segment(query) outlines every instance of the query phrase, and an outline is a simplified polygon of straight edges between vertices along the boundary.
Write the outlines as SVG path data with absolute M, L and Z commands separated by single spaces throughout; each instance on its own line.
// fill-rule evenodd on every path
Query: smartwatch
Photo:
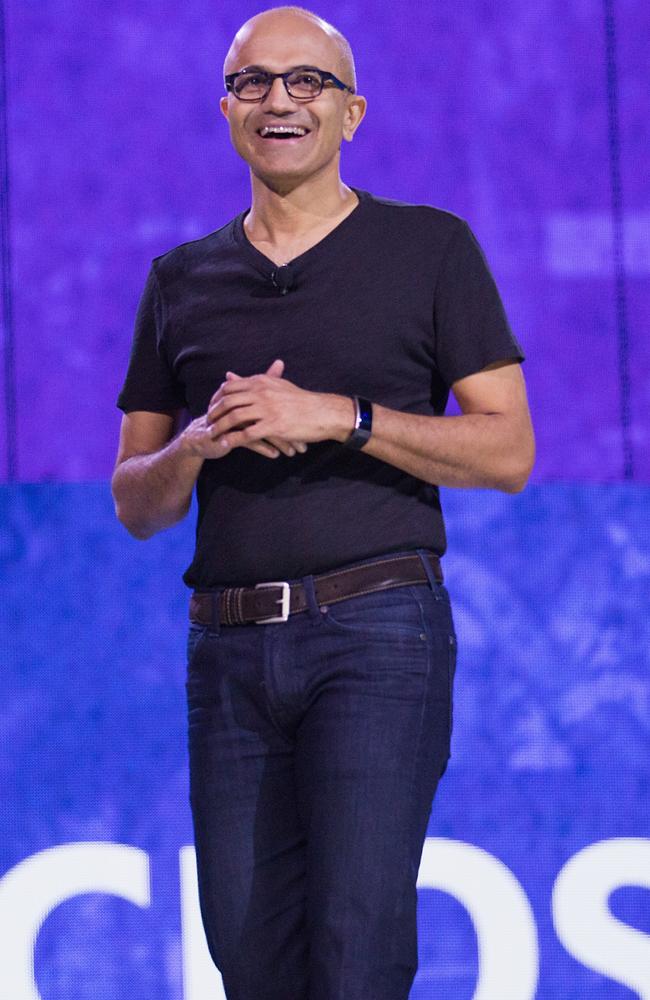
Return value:
M 372 404 L 367 398 L 356 396 L 352 396 L 355 406 L 355 425 L 350 435 L 343 443 L 345 446 L 356 449 L 362 448 L 371 436 L 372 426 Z

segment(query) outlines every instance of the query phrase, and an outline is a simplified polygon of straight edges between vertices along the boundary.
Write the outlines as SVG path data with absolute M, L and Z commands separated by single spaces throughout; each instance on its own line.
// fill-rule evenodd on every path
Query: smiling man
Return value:
M 191 803 L 196 845 L 201 909 L 207 941 L 229 1000 L 406 1000 L 417 969 L 416 879 L 431 806 L 450 754 L 457 635 L 440 564 L 446 543 L 438 486 L 521 491 L 533 465 L 534 441 L 521 367 L 522 356 L 481 249 L 466 222 L 448 210 L 387 200 L 344 184 L 339 173 L 341 143 L 352 140 L 366 112 L 349 45 L 336 29 L 303 8 L 281 7 L 259 14 L 240 28 L 225 59 L 223 110 L 233 145 L 250 169 L 251 207 L 217 231 L 154 258 L 140 303 L 131 357 L 118 404 L 124 412 L 113 487 L 118 518 L 138 538 L 145 538 L 185 517 L 196 486 L 199 512 L 194 557 L 183 578 L 191 588 L 187 678 Z M 444 416 L 450 390 L 462 413 Z

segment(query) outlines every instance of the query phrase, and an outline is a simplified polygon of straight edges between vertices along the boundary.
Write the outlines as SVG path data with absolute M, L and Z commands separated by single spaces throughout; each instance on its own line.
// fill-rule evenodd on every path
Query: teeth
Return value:
M 280 133 L 285 134 L 293 134 L 299 136 L 304 136 L 307 131 L 305 128 L 293 126 L 284 126 L 279 125 L 275 126 L 265 126 L 260 131 L 260 136 L 265 137 L 271 134 L 276 134 Z

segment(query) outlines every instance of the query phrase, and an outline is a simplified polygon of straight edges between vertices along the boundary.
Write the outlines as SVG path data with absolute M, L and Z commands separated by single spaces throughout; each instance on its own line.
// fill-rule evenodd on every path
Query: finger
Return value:
M 223 394 L 229 394 L 233 392 L 239 392 L 248 390 L 254 385 L 255 381 L 265 376 L 256 376 L 243 377 L 237 376 L 233 379 L 229 379 L 222 384 L 219 391 Z
M 258 425 L 261 418 L 257 417 L 253 417 L 249 419 L 242 419 L 242 410 L 238 410 L 226 415 L 209 426 L 210 437 L 215 440 L 221 435 L 235 431 L 239 432 L 248 429 L 254 425 Z M 249 433 L 246 439 L 247 443 L 257 440 L 261 440 L 265 437 L 264 433 Z
M 307 450 L 307 446 L 304 441 L 286 441 L 282 438 L 267 438 L 266 441 L 272 441 L 276 448 L 281 448 L 280 441 L 292 448 L 294 452 L 299 451 L 301 455 L 304 455 Z M 285 451 L 285 455 L 290 453 Z
M 211 403 L 206 414 L 206 422 L 211 425 L 218 419 L 228 414 L 252 405 L 256 400 L 249 395 L 245 397 L 240 394 L 234 395 L 223 396 L 214 403 Z
M 279 457 L 280 452 L 274 447 L 264 441 L 256 441 L 244 446 L 268 458 L 275 458 Z
M 291 457 L 295 455 L 296 451 L 295 447 L 292 442 L 272 437 L 268 437 L 264 439 L 286 456 Z
M 208 407 L 214 405 L 222 398 L 223 394 L 223 387 L 228 383 L 224 380 L 219 386 L 215 393 L 212 396 L 209 402 Z
M 275 377 L 281 377 L 283 373 L 284 367 L 284 361 L 280 359 L 275 359 L 272 363 L 267 370 L 265 374 Z
M 275 457 L 272 453 L 274 448 L 270 445 L 264 445 L 264 440 L 263 436 L 251 431 L 249 427 L 242 430 L 232 430 L 227 433 L 220 436 L 215 443 L 219 452 L 222 454 L 228 453 L 238 447 L 256 445 L 268 449 L 267 454 L 271 457 Z
M 216 404 L 219 400 L 223 398 L 225 388 L 236 381 L 243 382 L 247 381 L 247 379 L 232 372 L 226 372 L 226 379 L 221 383 L 216 391 L 213 395 L 210 400 L 209 406 Z

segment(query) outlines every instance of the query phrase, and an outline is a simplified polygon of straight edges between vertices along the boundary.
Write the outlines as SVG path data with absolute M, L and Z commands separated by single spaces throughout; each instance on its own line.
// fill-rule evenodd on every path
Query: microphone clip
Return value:
M 271 280 L 274 286 L 277 288 L 281 295 L 285 295 L 289 291 L 293 284 L 293 274 L 289 263 L 276 267 L 271 274 Z

